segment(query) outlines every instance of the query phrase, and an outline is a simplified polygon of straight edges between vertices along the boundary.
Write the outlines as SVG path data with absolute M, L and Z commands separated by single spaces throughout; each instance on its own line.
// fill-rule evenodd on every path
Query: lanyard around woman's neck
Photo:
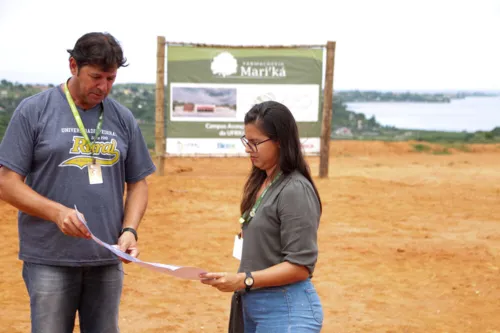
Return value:
M 255 215 L 257 210 L 260 205 L 263 198 L 267 192 L 270 187 L 275 183 L 280 176 L 281 176 L 282 172 L 280 171 L 274 178 L 271 183 L 267 185 L 263 192 L 261 194 L 257 199 L 254 205 L 248 214 L 246 212 L 241 216 L 239 220 L 240 224 L 249 223 L 251 220 Z

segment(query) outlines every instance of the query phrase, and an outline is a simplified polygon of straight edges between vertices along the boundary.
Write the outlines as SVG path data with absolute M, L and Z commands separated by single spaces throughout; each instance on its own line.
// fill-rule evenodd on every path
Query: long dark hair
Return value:
M 278 142 L 280 146 L 279 167 L 285 176 L 296 170 L 298 170 L 312 185 L 320 203 L 320 210 L 322 206 L 319 194 L 310 173 L 309 167 L 303 156 L 297 125 L 293 116 L 289 109 L 283 104 L 273 101 L 267 101 L 253 106 L 246 114 L 244 120 L 244 124 L 254 124 L 273 141 Z M 265 171 L 253 166 L 244 188 L 242 201 L 240 206 L 241 214 L 249 210 L 254 205 L 257 193 L 267 176 Z

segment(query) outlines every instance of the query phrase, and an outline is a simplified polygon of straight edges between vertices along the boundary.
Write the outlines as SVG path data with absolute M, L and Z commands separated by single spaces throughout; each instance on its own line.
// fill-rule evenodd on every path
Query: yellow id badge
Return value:
M 103 182 L 101 167 L 99 164 L 91 163 L 93 164 L 88 165 L 89 181 L 90 184 L 102 184 Z

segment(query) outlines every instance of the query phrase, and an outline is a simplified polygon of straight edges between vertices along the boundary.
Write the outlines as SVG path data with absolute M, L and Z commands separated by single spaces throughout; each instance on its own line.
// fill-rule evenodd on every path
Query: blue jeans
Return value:
M 250 292 L 242 294 L 242 298 L 244 325 L 244 329 L 245 333 L 314 333 L 321 331 L 323 319 L 323 309 L 318 295 L 310 279 L 284 286 L 251 290 Z
M 72 333 L 74 328 L 76 311 L 79 315 L 80 329 L 81 333 L 118 333 L 118 313 L 123 283 L 123 273 L 121 264 L 115 265 L 87 267 L 71 267 L 43 265 L 23 262 L 23 276 L 28 292 L 30 300 L 32 333 Z

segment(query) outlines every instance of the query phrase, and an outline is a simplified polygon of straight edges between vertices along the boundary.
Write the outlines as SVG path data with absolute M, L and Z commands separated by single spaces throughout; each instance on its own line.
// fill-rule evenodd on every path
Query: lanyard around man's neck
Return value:
M 102 130 L 103 120 L 103 102 L 100 103 L 100 113 L 98 121 L 96 128 L 93 142 L 90 142 L 88 135 L 84 126 L 80 115 L 77 109 L 73 99 L 69 91 L 67 81 L 64 86 L 64 91 L 69 105 L 73 115 L 81 133 L 86 141 L 89 147 L 92 157 L 94 152 L 93 147 Z

